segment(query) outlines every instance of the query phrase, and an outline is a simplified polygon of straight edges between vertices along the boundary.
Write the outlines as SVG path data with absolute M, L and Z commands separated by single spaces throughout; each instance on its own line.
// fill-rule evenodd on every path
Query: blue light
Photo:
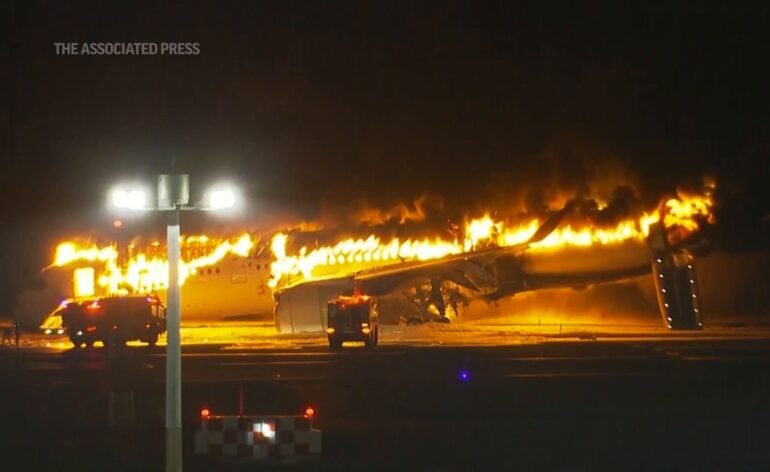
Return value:
M 458 377 L 461 382 L 467 382 L 470 380 L 471 376 L 470 372 L 468 370 L 462 369 L 464 370 L 461 370 Z

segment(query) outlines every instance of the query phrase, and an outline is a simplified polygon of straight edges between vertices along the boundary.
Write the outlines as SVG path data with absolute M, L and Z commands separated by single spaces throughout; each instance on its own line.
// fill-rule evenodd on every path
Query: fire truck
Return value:
M 326 330 L 330 347 L 333 351 L 340 349 L 344 341 L 363 341 L 367 348 L 374 348 L 378 342 L 378 307 L 374 298 L 368 295 L 338 296 L 329 301 L 327 307 L 327 326 Z
M 151 346 L 156 345 L 159 335 L 166 331 L 166 309 L 157 297 L 149 296 L 128 296 L 124 297 L 110 297 L 81 301 L 73 301 L 66 304 L 61 313 L 63 326 L 75 347 L 92 346 L 95 341 L 101 341 L 106 348 L 122 345 L 129 341 L 136 340 L 146 342 Z

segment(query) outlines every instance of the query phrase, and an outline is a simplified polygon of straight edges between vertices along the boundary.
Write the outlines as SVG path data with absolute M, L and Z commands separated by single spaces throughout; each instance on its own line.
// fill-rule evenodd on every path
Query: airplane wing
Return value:
M 508 282 L 503 281 L 495 292 L 482 297 L 488 301 L 493 301 L 504 297 L 513 292 L 521 292 L 541 289 L 570 287 L 575 288 L 584 288 L 591 285 L 601 284 L 648 274 L 652 271 L 649 263 L 644 264 L 610 270 L 606 270 L 587 272 L 579 272 L 544 274 L 522 274 L 522 279 Z
M 552 215 L 544 222 L 527 242 L 517 245 L 477 250 L 429 261 L 415 261 L 362 271 L 354 275 L 356 286 L 364 293 L 376 296 L 387 294 L 399 287 L 409 285 L 415 281 L 435 277 L 454 282 L 463 287 L 476 291 L 495 286 L 498 281 L 484 268 L 493 264 L 497 258 L 521 254 L 533 244 L 545 238 L 556 228 L 571 208 L 566 207 Z

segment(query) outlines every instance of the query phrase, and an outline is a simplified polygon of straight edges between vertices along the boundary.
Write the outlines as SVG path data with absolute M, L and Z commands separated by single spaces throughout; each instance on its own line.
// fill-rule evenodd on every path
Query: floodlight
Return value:
M 117 189 L 112 192 L 112 203 L 116 208 L 136 210 L 146 209 L 146 196 L 145 192 L 139 189 L 128 190 L 122 189 Z
M 208 192 L 205 199 L 205 208 L 208 210 L 219 210 L 232 208 L 236 205 L 237 199 L 236 193 L 232 187 L 217 187 Z

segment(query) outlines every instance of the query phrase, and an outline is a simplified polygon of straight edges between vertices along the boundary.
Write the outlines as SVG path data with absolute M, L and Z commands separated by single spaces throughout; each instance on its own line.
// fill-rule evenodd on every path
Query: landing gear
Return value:
M 329 341 L 329 345 L 331 350 L 336 351 L 341 349 L 342 347 L 342 341 L 336 338 L 331 338 L 330 336 Z
M 458 288 L 444 287 L 443 281 L 437 277 L 431 277 L 428 290 L 423 283 L 415 285 L 412 289 L 402 292 L 403 296 L 417 308 L 417 313 L 411 313 L 409 318 L 401 315 L 401 321 L 407 325 L 414 326 L 429 322 L 449 324 L 452 318 L 458 317 L 458 308 L 461 304 L 467 307 L 468 299 L 462 296 Z M 449 299 L 448 304 L 445 298 Z

